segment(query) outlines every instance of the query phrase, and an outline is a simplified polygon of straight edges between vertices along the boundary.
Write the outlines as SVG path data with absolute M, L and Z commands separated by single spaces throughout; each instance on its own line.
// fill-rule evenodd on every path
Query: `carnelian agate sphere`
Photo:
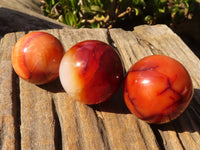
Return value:
M 170 121 L 175 119 L 183 113 L 188 106 L 191 100 L 193 93 L 193 89 L 192 82 L 190 76 L 184 66 L 174 59 L 167 56 L 157 55 L 152 55 L 154 56 L 149 56 L 142 59 L 132 66 L 129 71 L 125 79 L 124 84 L 123 93 L 126 105 L 132 113 L 136 115 L 137 117 L 150 123 L 159 124 L 170 122 Z
M 49 82 L 55 79 L 59 76 L 59 68 L 60 62 L 64 54 L 64 50 L 62 45 L 57 38 L 56 38 L 52 35 L 44 32 L 40 32 L 38 31 L 36 32 L 32 32 L 25 35 L 20 39 L 18 40 L 13 49 L 12 54 L 12 61 L 13 67 L 16 73 L 23 79 L 32 83 L 37 84 L 44 84 Z
M 59 72 L 60 80 L 62 85 L 65 90 L 72 98 L 81 102 L 85 104 L 95 104 L 103 102 L 107 100 L 118 88 L 121 84 L 123 77 L 123 68 L 121 60 L 118 54 L 112 47 L 107 44 L 100 41 L 92 40 L 89 40 L 78 43 L 68 50 L 64 56 L 61 62 Z

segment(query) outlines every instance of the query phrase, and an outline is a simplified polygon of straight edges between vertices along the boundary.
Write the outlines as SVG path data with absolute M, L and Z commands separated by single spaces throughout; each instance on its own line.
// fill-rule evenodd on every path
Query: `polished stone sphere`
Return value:
M 64 54 L 64 50 L 62 45 L 59 40 L 52 35 L 45 32 L 37 31 L 33 32 L 32 32 L 25 35 L 17 41 L 13 49 L 12 54 L 12 64 L 15 71 L 21 78 L 27 81 L 38 85 L 47 83 L 55 79 L 59 76 L 59 68 L 60 62 Z
M 167 56 L 159 55 L 153 55 L 144 58 L 140 60 L 131 67 L 126 76 L 123 89 L 123 93 L 125 102 L 130 111 L 134 114 L 139 118 L 150 123 L 160 124 L 169 122 L 175 119 L 181 115 L 186 109 L 190 103 L 193 93 L 193 88 L 192 81 L 188 72 L 183 65 L 174 59 Z
M 62 60 L 60 66 L 59 74 L 61 83 L 66 92 L 74 99 L 79 101 L 85 104 L 97 104 L 105 101 L 111 97 L 116 91 L 120 86 L 123 79 L 123 68 L 121 60 L 116 50 L 109 45 L 103 42 L 95 40 L 87 40 L 76 44 L 67 51 Z

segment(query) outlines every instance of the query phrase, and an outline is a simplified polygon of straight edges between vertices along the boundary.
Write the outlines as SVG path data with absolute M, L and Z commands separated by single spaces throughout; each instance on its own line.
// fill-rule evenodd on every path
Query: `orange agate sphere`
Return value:
M 175 119 L 183 113 L 188 106 L 192 98 L 193 92 L 193 87 L 192 82 L 190 76 L 184 66 L 174 59 L 167 56 L 157 55 L 152 55 L 154 56 L 149 56 L 142 59 L 132 66 L 129 71 L 125 79 L 123 91 L 124 99 L 126 104 L 130 111 L 134 114 L 139 118 L 148 122 L 158 124 L 170 122 L 170 121 Z
M 100 41 L 92 40 L 88 40 L 79 43 L 75 45 L 67 51 L 62 60 L 60 65 L 59 74 L 61 83 L 66 92 L 74 99 L 79 101 L 85 104 L 95 104 L 100 103 L 105 101 L 117 90 L 120 85 L 123 78 L 123 69 L 122 65 L 121 60 L 118 54 L 112 47 L 107 44 Z
M 15 71 L 21 78 L 29 82 L 36 84 L 44 84 L 53 80 L 57 78 L 59 74 L 59 68 L 60 62 L 64 54 L 64 50 L 62 45 L 57 38 L 56 39 L 53 35 L 43 32 L 38 32 L 32 32 L 27 34 L 20 39 L 18 40 L 13 49 L 12 54 L 12 64 Z

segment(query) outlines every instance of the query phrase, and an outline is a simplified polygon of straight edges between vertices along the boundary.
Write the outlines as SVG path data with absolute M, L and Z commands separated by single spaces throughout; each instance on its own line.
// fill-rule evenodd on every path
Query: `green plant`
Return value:
M 171 24 L 178 23 L 182 21 L 191 17 L 193 13 L 197 6 L 196 4 L 196 0 L 43 0 L 41 1 L 43 13 L 47 16 L 53 18 L 59 21 L 72 26 L 76 28 L 87 27 L 92 28 L 103 27 L 105 28 L 131 26 L 131 27 L 138 24 L 153 24 L 160 23 Z
M 198 6 L 197 1 L 195 0 L 170 0 L 168 3 L 168 9 L 170 10 L 171 18 L 173 23 L 179 23 L 186 19 L 191 19 L 192 15 L 195 15 L 192 13 L 194 13 Z
M 78 3 L 79 0 L 43 0 L 45 1 L 41 1 L 42 5 L 42 9 L 45 15 L 51 18 L 55 19 L 68 25 L 73 26 L 79 28 L 81 27 L 81 22 L 80 9 L 80 5 Z

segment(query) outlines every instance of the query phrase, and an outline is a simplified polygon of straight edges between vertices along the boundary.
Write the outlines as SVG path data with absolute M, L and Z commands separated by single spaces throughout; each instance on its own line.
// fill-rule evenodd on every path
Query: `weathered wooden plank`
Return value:
M 157 145 L 155 137 L 148 124 L 144 124 L 140 122 L 135 121 L 135 126 L 131 125 L 135 119 L 134 115 L 127 114 L 127 109 L 124 105 L 123 100 L 120 94 L 120 100 L 118 95 L 106 103 L 95 106 L 95 110 L 93 112 L 89 106 L 78 103 L 79 108 L 76 105 L 77 110 L 75 109 L 69 114 L 67 109 L 58 112 L 61 112 L 57 115 L 63 118 L 68 118 L 71 113 L 79 116 L 75 118 L 80 118 L 78 125 L 80 129 L 82 136 L 80 134 L 79 140 L 84 141 L 88 141 L 79 145 L 84 149 L 134 149 L 136 148 L 141 149 L 145 149 L 145 148 L 149 149 L 153 148 L 154 149 L 158 149 L 158 145 Z M 93 30 L 89 29 L 71 30 L 65 29 L 67 30 L 60 30 L 61 42 L 63 43 L 66 50 L 76 43 L 81 41 L 90 39 L 95 40 L 100 40 L 109 43 L 109 35 L 107 34 L 107 30 L 103 29 L 99 29 Z M 61 101 L 58 97 L 57 105 L 63 105 L 61 106 L 68 105 L 65 101 Z M 118 113 L 114 111 L 116 108 L 112 108 L 116 106 L 114 105 L 118 105 L 118 112 L 122 111 Z M 66 127 L 66 123 L 60 122 L 62 127 Z M 90 114 L 88 117 L 88 108 L 90 110 Z M 144 132 L 142 131 L 148 131 L 148 135 Z M 67 134 L 66 134 L 66 136 L 72 136 Z M 148 138 L 149 135 L 152 138 Z M 139 142 L 135 142 L 136 139 Z
M 18 106 L 18 91 L 16 85 L 18 81 L 17 80 L 17 76 L 13 74 L 13 71 L 10 56 L 11 58 L 11 53 L 10 49 L 11 49 L 15 42 L 15 34 L 10 34 L 9 36 L 5 36 L 4 39 L 1 40 L 0 45 L 0 149 L 13 149 L 18 148 L 19 144 L 18 138 L 20 137 L 18 136 L 19 130 L 19 122 L 17 117 L 19 117 L 18 114 L 19 109 Z
M 55 144 L 55 121 L 54 114 L 55 112 L 51 96 L 49 92 L 44 89 L 42 89 L 39 87 L 31 85 L 28 83 L 22 80 L 20 80 L 20 86 L 21 114 L 21 148 L 24 149 L 55 149 L 56 145 Z
M 57 146 L 55 142 L 56 138 L 57 138 L 55 134 L 56 129 L 55 128 L 55 109 L 52 101 L 51 94 L 50 92 L 35 85 L 24 81 L 24 80 L 20 79 L 19 85 L 20 89 L 19 88 L 20 94 L 20 111 L 21 109 L 20 116 L 21 123 L 20 130 L 20 137 L 21 149 L 55 149 Z M 16 34 L 16 41 L 26 33 L 22 32 L 19 32 L 17 33 Z M 11 51 L 8 48 L 7 51 Z
M 56 99 L 55 102 L 58 113 L 58 116 L 60 120 L 61 127 L 62 133 L 63 148 L 66 149 L 106 149 L 106 145 L 105 145 L 100 132 L 98 126 L 97 118 L 96 118 L 94 110 L 90 107 L 86 105 L 81 104 L 67 97 L 66 93 L 62 93 L 54 95 Z M 60 30 L 60 39 L 64 46 L 65 50 L 67 50 L 72 46 L 78 42 L 83 41 L 81 40 L 98 39 L 104 41 L 105 41 L 106 35 L 106 30 L 92 30 L 94 31 L 90 32 L 89 33 L 87 29 L 79 30 L 73 29 L 75 30 L 70 30 L 64 29 L 66 30 Z
M 37 30 L 48 29 L 53 29 L 58 28 L 60 29 L 64 27 L 72 28 L 72 27 L 59 22 L 44 16 L 40 8 L 40 0 L 8 0 L 10 1 L 5 0 L 1 0 L 0 3 L 0 38 L 7 33 L 23 31 Z
M 37 12 L 38 14 L 42 14 L 42 12 L 40 8 L 40 0 L 28 0 L 30 1 L 22 0 L 11 0 L 7 1 L 5 0 L 1 0 L 0 4 L 0 8 L 1 7 L 9 8 L 21 11 L 25 11 L 29 10 L 30 11 L 26 13 Z
M 200 97 L 199 98 L 200 90 L 199 92 L 200 86 L 200 79 L 199 72 L 200 64 L 199 60 L 193 53 L 184 43 L 181 39 L 168 28 L 165 26 L 157 26 L 157 28 L 154 28 L 145 26 L 142 28 L 139 27 L 135 29 L 135 32 L 144 40 L 146 36 L 146 40 L 155 48 L 152 49 L 158 49 L 152 53 L 156 54 L 160 54 L 162 50 L 162 54 L 170 56 L 178 60 L 186 67 L 190 74 L 192 78 L 194 87 L 194 97 L 190 106 L 186 112 L 179 118 L 175 121 L 168 125 L 164 126 L 159 130 L 163 139 L 168 139 L 168 138 L 164 131 L 169 129 L 169 126 L 172 126 L 174 130 L 171 130 L 173 131 L 167 133 L 171 138 L 176 139 L 177 139 L 178 143 L 180 143 L 184 150 L 185 149 L 200 149 L 200 135 L 199 137 L 200 129 L 199 122 L 200 116 L 200 108 L 199 110 L 200 105 L 199 101 Z M 166 140 L 167 142 L 167 146 L 170 145 L 175 149 L 176 149 L 176 145 L 175 140 Z M 171 149 L 167 147 L 166 147 L 166 149 Z
M 200 133 L 199 120 L 199 87 L 199 71 L 200 65 L 199 60 L 188 47 L 184 44 L 182 40 L 166 26 L 162 25 L 158 25 L 156 26 L 140 26 L 135 28 L 134 32 L 121 31 L 114 29 L 110 31 L 111 35 L 123 58 L 123 59 L 127 65 L 127 69 L 136 61 L 148 55 L 159 54 L 163 55 L 167 55 L 176 59 L 182 63 L 186 67 L 190 74 L 192 78 L 194 86 L 194 97 L 192 103 L 186 112 L 180 117 L 176 120 L 171 123 L 164 125 L 157 126 L 153 125 L 151 126 L 156 134 L 158 129 L 160 135 L 157 135 L 158 141 L 160 142 L 160 146 L 166 149 L 199 149 L 200 147 L 199 138 L 200 140 L 199 131 Z M 161 135 L 162 139 L 159 139 Z M 128 39 L 125 37 L 129 37 Z
M 0 123 L 1 130 L 0 134 L 1 140 L 1 148 L 7 148 L 8 145 L 10 149 L 75 149 L 98 149 L 123 149 L 121 150 L 137 149 L 199 149 L 200 142 L 199 133 L 200 129 L 199 124 L 199 100 L 200 96 L 199 87 L 199 60 L 182 41 L 181 39 L 168 28 L 162 25 L 155 26 L 142 26 L 138 27 L 133 31 L 124 31 L 120 29 L 111 29 L 109 32 L 105 29 L 59 29 L 43 30 L 56 36 L 63 44 L 66 51 L 72 46 L 78 42 L 91 39 L 103 41 L 116 47 L 120 54 L 127 71 L 133 63 L 146 56 L 156 54 L 162 54 L 170 56 L 178 60 L 183 63 L 190 73 L 194 83 L 194 97 L 191 105 L 185 113 L 176 120 L 168 124 L 160 125 L 150 125 L 138 119 L 132 114 L 128 110 L 124 103 L 121 89 L 109 100 L 104 103 L 92 106 L 82 104 L 70 98 L 64 91 L 58 79 L 51 83 L 45 85 L 39 86 L 29 83 L 18 78 L 12 69 L 10 56 L 13 45 L 24 33 L 23 32 L 8 34 L 1 40 L 0 51 L 0 85 L 1 89 L 0 94 L 0 103 L 1 113 Z

